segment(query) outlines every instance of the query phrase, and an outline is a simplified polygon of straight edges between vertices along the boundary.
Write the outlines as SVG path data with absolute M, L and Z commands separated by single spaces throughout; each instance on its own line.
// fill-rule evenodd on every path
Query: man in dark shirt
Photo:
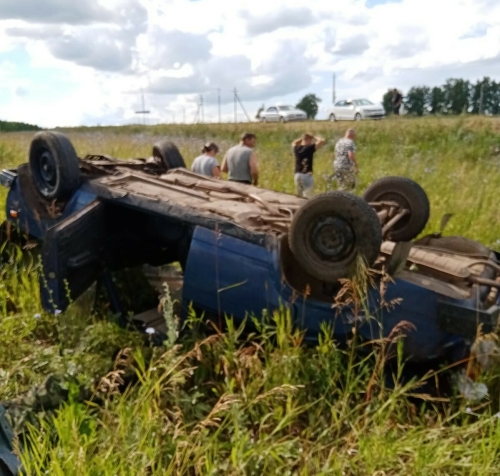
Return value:
M 315 152 L 326 143 L 322 137 L 316 137 L 311 134 L 304 134 L 302 138 L 296 140 L 291 144 L 295 159 L 295 172 L 294 179 L 297 195 L 308 198 L 312 197 L 314 188 L 313 167 L 313 160 Z
M 392 97 L 391 101 L 392 101 L 394 115 L 399 115 L 399 113 L 403 98 L 399 91 L 395 88 L 394 88 Z

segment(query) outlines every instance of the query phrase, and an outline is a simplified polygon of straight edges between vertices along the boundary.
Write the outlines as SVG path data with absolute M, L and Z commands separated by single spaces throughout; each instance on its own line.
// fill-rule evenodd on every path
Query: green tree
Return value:
M 446 97 L 444 92 L 441 87 L 433 87 L 429 95 L 429 106 L 431 114 L 437 114 L 445 112 L 446 102 Z
M 447 80 L 443 88 L 446 98 L 446 111 L 453 114 L 461 114 L 469 111 L 471 92 L 471 87 L 470 82 L 462 79 L 456 79 L 452 78 Z
M 409 90 L 405 100 L 405 106 L 409 114 L 420 116 L 424 115 L 428 110 L 429 106 L 430 88 L 425 86 L 418 87 L 413 87 Z
M 318 112 L 319 107 L 318 103 L 322 100 L 314 94 L 307 94 L 302 98 L 296 106 L 296 108 L 306 112 L 308 119 L 314 119 Z
M 255 116 L 255 119 L 260 119 L 260 116 L 263 111 L 264 111 L 265 107 L 265 106 L 263 103 L 262 106 L 260 106 Z
M 387 90 L 387 92 L 383 95 L 382 102 L 383 107 L 385 111 L 386 115 L 392 114 L 393 109 L 392 100 L 394 93 L 394 88 L 392 88 Z M 400 94 L 402 94 L 401 92 L 400 90 Z
M 32 131 L 40 131 L 41 129 L 39 126 L 18 122 L 0 121 L 0 132 L 9 132 Z

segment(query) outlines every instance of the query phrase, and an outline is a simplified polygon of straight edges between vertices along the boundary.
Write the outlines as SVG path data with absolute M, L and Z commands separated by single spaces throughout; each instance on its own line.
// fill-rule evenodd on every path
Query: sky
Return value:
M 404 92 L 414 85 L 442 85 L 450 77 L 460 77 L 474 81 L 486 75 L 500 80 L 500 0 L 348 0 L 326 2 L 319 0 L 0 0 L 0 119 L 33 123 L 45 127 L 62 126 L 128 124 L 140 122 L 141 94 L 143 90 L 148 123 L 194 122 L 203 96 L 203 117 L 206 122 L 218 122 L 218 95 L 220 90 L 222 121 L 234 121 L 234 88 L 249 116 L 253 118 L 260 105 L 295 104 L 307 93 L 314 93 L 322 99 L 318 119 L 326 118 L 332 102 L 332 78 L 335 73 L 337 99 L 366 98 L 379 102 L 386 89 L 396 87 Z M 237 121 L 245 121 L 245 114 L 238 103 Z

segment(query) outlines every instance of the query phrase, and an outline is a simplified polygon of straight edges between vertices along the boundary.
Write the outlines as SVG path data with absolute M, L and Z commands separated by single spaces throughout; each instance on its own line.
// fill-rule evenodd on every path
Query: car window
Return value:
M 346 101 L 344 100 L 342 101 L 338 101 L 335 105 L 335 107 L 341 107 L 346 105 Z
M 277 112 L 277 109 L 275 107 L 271 107 L 266 111 L 270 113 Z
M 372 105 L 374 104 L 370 101 L 365 99 L 360 99 L 362 100 L 358 100 L 357 103 L 358 105 L 367 106 Z
M 278 109 L 281 111 L 289 111 L 293 109 L 295 109 L 290 106 L 278 106 Z

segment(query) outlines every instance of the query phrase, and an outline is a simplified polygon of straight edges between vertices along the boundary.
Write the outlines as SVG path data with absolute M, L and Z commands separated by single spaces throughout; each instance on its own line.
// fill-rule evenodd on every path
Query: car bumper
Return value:
M 385 114 L 381 113 L 366 113 L 362 116 L 366 119 L 381 119 L 385 118 Z

